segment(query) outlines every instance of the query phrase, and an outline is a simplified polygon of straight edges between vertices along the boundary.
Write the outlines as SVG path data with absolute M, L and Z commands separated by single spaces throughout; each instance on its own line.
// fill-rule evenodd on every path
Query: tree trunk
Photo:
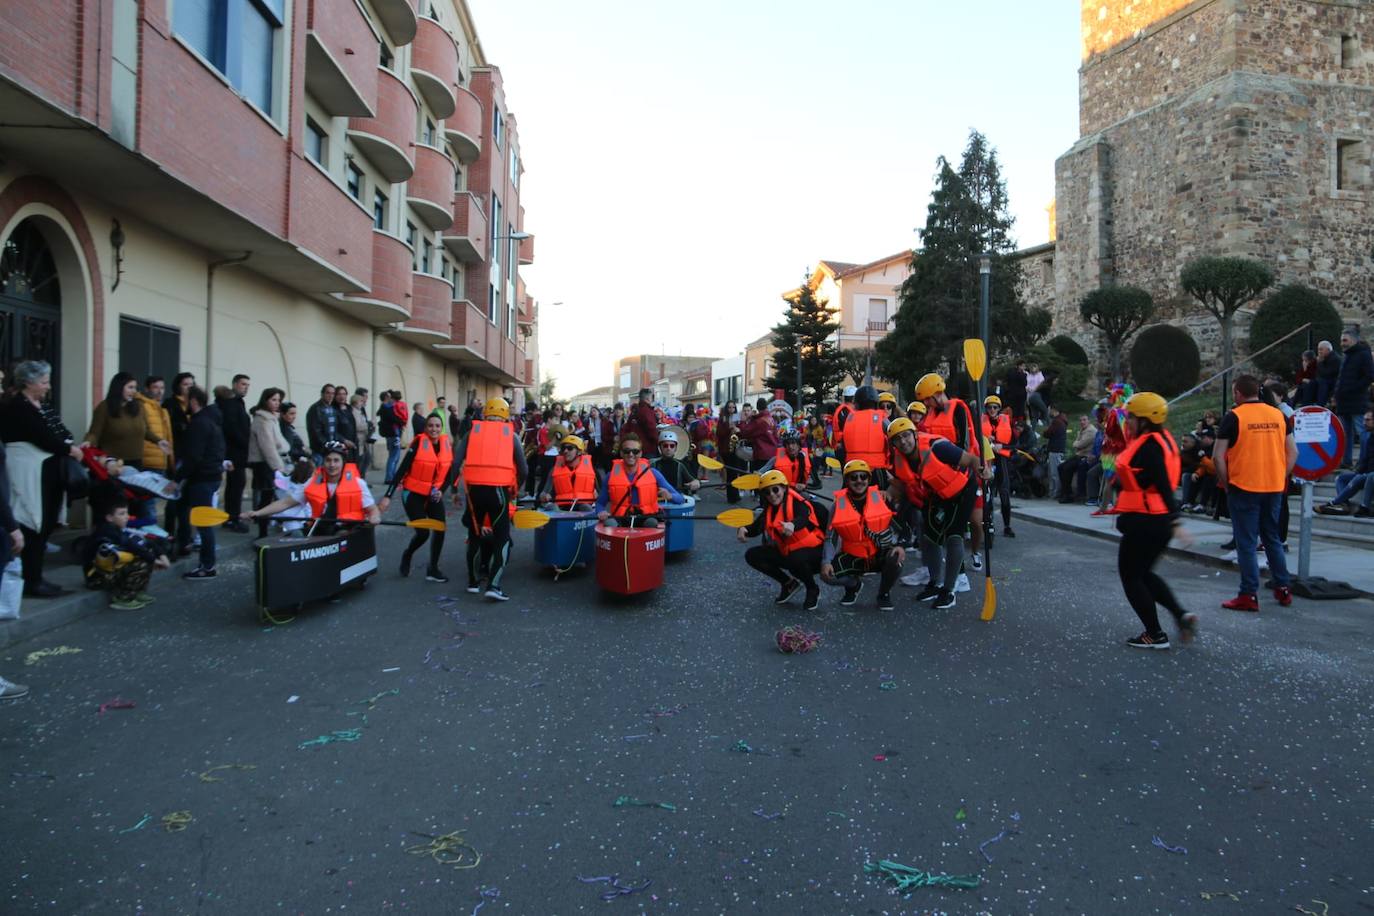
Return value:
M 1227 371 L 1227 378 L 1232 365 L 1232 316 L 1228 315 L 1220 321 L 1221 329 L 1222 369 Z

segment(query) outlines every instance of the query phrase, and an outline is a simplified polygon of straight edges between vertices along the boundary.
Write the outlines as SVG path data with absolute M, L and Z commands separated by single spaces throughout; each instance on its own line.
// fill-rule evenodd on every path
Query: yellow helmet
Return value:
M 497 397 L 486 400 L 483 410 L 483 419 L 494 419 L 509 420 L 510 414 L 510 409 L 509 404 L 504 398 Z
M 921 415 L 925 415 L 927 413 L 927 409 L 925 405 L 922 401 L 912 401 L 907 407 L 907 413 L 915 412 Z
M 916 428 L 914 423 L 908 418 L 904 417 L 900 417 L 892 421 L 887 428 L 887 436 L 889 439 L 894 438 L 904 432 L 915 432 Z
M 572 445 L 577 447 L 579 451 L 586 451 L 586 446 L 585 441 L 574 435 L 569 434 L 564 436 L 560 441 L 560 446 Z
M 884 392 L 879 393 L 877 400 L 879 404 L 883 404 L 887 403 L 896 404 L 896 399 L 894 395 L 889 392 Z
M 946 390 L 945 380 L 936 373 L 927 373 L 918 380 L 915 391 L 915 397 L 922 401 Z
M 843 477 L 847 478 L 851 473 L 858 472 L 863 472 L 871 475 L 872 471 L 871 467 L 866 461 L 859 459 L 853 459 L 845 463 L 842 473 Z
M 999 407 L 1003 407 L 1003 403 L 999 396 L 995 395 L 988 395 L 984 400 L 984 407 L 994 405 Z
M 1168 413 L 1168 406 L 1164 398 L 1154 392 L 1138 392 L 1129 399 L 1124 407 L 1127 413 L 1147 420 L 1161 426 L 1166 421 Z
M 771 486 L 777 485 L 785 487 L 789 485 L 788 479 L 782 471 L 774 469 L 768 471 L 761 476 L 759 482 L 759 489 L 765 489 Z

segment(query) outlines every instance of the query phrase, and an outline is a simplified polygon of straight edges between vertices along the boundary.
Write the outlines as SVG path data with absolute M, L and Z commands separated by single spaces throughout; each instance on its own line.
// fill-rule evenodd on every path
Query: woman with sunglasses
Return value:
M 656 528 L 661 526 L 663 517 L 659 504 L 663 499 L 679 505 L 685 502 L 684 498 L 661 474 L 642 459 L 643 451 L 641 441 L 635 433 L 622 436 L 620 447 L 621 458 L 613 463 L 611 471 L 599 493 L 596 506 L 600 523 L 609 527 L 622 526 Z
M 862 575 L 875 572 L 881 574 L 876 606 L 881 610 L 892 610 L 894 605 L 889 592 L 901 573 L 905 550 L 897 545 L 898 535 L 894 511 L 878 488 L 869 486 L 874 472 L 866 461 L 851 458 L 843 467 L 844 488 L 834 493 L 834 506 L 829 525 L 829 535 L 823 543 L 821 577 L 827 584 L 844 586 L 844 592 L 839 605 L 847 607 L 855 604 L 862 587 Z
M 429 518 L 444 521 L 443 493 L 452 487 L 457 476 L 450 437 L 444 434 L 443 421 L 438 415 L 431 415 L 426 420 L 424 434 L 415 438 L 407 450 L 379 506 L 381 512 L 385 513 L 398 486 L 405 490 L 402 502 L 408 519 Z M 445 539 L 445 531 L 431 532 L 425 529 L 414 529 L 410 543 L 401 557 L 400 575 L 409 576 L 413 556 L 428 539 L 430 546 L 426 580 L 441 583 L 449 581 L 439 569 L 439 560 Z
M 560 453 L 548 478 L 541 489 L 538 499 L 542 503 L 553 502 L 560 510 L 591 509 L 601 484 L 601 475 L 594 467 L 591 457 L 584 455 L 586 444 L 582 439 L 574 435 L 566 435 L 560 443 Z
M 824 530 L 810 503 L 793 490 L 782 470 L 769 470 L 762 475 L 759 489 L 763 499 L 762 510 L 749 525 L 737 528 L 737 540 L 743 544 L 747 538 L 765 535 L 765 543 L 749 548 L 744 555 L 748 565 L 779 583 L 781 589 L 774 603 L 782 606 L 800 588 L 805 587 L 804 609 L 809 611 L 816 610 L 819 604 L 819 588 L 815 578 L 821 567 L 821 545 L 824 539 Z

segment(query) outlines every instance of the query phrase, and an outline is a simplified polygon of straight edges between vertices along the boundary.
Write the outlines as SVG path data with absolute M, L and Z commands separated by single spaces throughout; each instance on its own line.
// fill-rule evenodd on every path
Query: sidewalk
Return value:
M 1366 595 L 1374 596 L 1374 551 L 1353 544 L 1313 537 L 1310 575 L 1347 583 Z M 1061 504 L 1053 500 L 1019 500 L 1013 504 L 1013 516 L 1037 524 L 1108 540 L 1119 540 L 1113 516 L 1091 516 L 1092 508 L 1079 504 Z M 1202 516 L 1184 516 L 1185 530 L 1193 539 L 1192 546 L 1182 547 L 1176 543 L 1167 551 L 1172 555 L 1197 561 L 1235 572 L 1237 568 L 1234 563 L 1222 561 L 1220 545 L 1232 538 L 1229 522 L 1218 522 Z M 1295 512 L 1290 525 L 1288 563 L 1291 573 L 1296 577 L 1298 568 L 1300 520 Z

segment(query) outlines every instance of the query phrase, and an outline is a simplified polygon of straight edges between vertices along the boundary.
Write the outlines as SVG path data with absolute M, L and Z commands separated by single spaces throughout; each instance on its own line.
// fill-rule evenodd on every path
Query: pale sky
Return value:
M 781 320 L 781 295 L 821 258 L 864 263 L 913 246 L 924 222 L 938 154 L 957 162 L 970 128 L 980 129 L 999 152 L 1021 247 L 1047 242 L 1054 160 L 1077 140 L 1078 1 L 987 0 L 980 3 L 787 0 L 700 0 L 691 4 L 649 0 L 468 0 L 484 50 L 503 73 L 508 104 L 518 120 L 526 172 L 521 189 L 528 231 L 536 233 L 536 263 L 522 272 L 539 303 L 544 371 L 556 377 L 561 398 L 611 383 L 614 359 L 639 352 L 730 356 Z

